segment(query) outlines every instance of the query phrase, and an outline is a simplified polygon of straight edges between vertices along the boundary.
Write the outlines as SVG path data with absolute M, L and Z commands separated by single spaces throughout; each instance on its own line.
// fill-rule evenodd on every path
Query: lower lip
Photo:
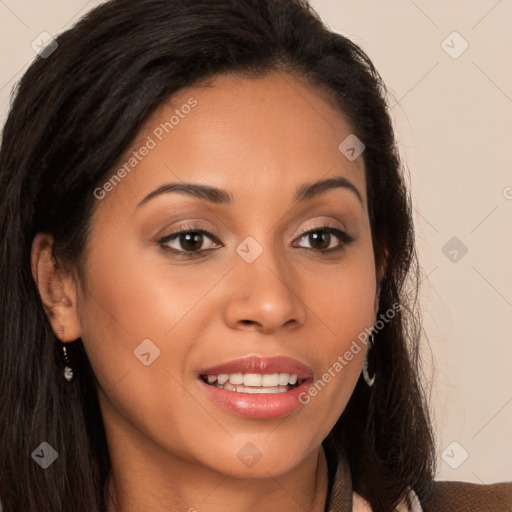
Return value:
M 279 393 L 267 393 L 253 394 L 227 390 L 207 384 L 201 379 L 197 380 L 212 401 L 226 410 L 241 416 L 249 418 L 262 419 L 273 419 L 282 417 L 289 414 L 303 405 L 299 400 L 299 395 L 307 391 L 311 383 L 312 379 L 306 380 L 296 387 L 288 391 Z

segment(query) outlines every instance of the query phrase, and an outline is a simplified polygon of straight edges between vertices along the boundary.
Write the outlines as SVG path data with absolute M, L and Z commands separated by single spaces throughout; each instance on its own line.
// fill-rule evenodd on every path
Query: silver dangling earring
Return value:
M 370 378 L 368 371 L 367 357 L 369 352 L 372 348 L 374 344 L 374 338 L 373 329 L 368 340 L 369 347 L 364 360 L 362 369 L 363 377 L 368 386 L 371 387 L 374 385 L 375 378 L 375 374 Z
M 65 359 L 67 363 L 64 370 L 64 376 L 68 382 L 72 380 L 73 378 L 73 371 L 70 364 L 66 349 L 66 347 L 63 343 L 63 352 Z

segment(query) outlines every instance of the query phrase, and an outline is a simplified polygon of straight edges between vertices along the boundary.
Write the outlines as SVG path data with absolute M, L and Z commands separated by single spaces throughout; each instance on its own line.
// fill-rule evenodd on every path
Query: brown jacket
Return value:
M 512 512 L 512 481 L 485 485 L 456 481 L 435 481 L 431 495 L 427 499 L 423 499 L 420 504 L 423 512 Z M 353 512 L 353 491 L 349 465 L 346 458 L 340 458 L 337 466 L 332 485 L 328 494 L 325 512 Z M 405 506 L 401 510 L 408 510 Z M 363 508 L 359 510 L 372 510 Z

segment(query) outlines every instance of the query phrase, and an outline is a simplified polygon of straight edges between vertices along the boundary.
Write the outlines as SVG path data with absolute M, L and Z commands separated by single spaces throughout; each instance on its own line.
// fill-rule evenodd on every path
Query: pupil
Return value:
M 183 248 L 187 251 L 193 251 L 199 249 L 202 245 L 202 234 L 198 233 L 187 233 L 181 235 L 181 244 Z
M 314 243 L 311 243 L 313 241 L 312 240 L 318 243 L 318 241 L 322 242 L 321 247 L 315 247 L 321 250 L 326 249 L 329 247 L 329 241 L 330 233 L 329 233 L 325 231 L 317 231 L 319 232 L 314 232 L 309 235 L 311 237 L 310 242 L 311 244 L 314 248 Z

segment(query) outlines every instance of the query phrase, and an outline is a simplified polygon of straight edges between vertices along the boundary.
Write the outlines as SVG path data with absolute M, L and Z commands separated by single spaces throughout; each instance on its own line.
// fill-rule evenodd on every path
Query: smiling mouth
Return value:
M 270 394 L 287 392 L 300 386 L 304 381 L 295 374 L 281 373 L 267 374 L 245 373 L 247 374 L 237 373 L 232 374 L 204 375 L 200 375 L 201 380 L 211 386 L 229 391 L 254 394 Z

